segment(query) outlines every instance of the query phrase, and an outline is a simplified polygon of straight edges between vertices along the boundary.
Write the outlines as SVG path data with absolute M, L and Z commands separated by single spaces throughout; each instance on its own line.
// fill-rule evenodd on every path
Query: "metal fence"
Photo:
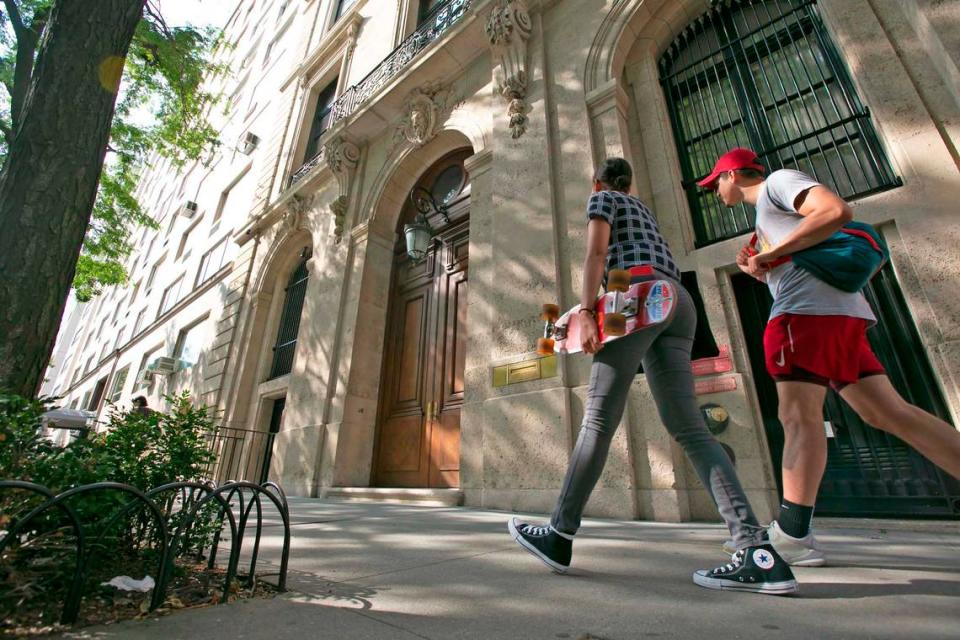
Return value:
M 163 604 L 176 558 L 189 554 L 207 558 L 208 569 L 215 565 L 220 544 L 228 539 L 230 548 L 221 602 L 228 602 L 235 578 L 242 577 L 242 584 L 252 589 L 258 576 L 256 569 L 265 517 L 264 505 L 272 504 L 283 523 L 283 542 L 278 577 L 278 589 L 285 590 L 290 543 L 289 509 L 284 491 L 274 483 L 229 482 L 218 486 L 212 482 L 175 482 L 144 492 L 129 485 L 112 482 L 102 482 L 75 487 L 58 494 L 33 482 L 0 480 L 0 498 L 26 494 L 25 513 L 4 513 L 7 521 L 0 535 L 0 560 L 11 565 L 0 569 L 16 571 L 16 551 L 30 552 L 26 570 L 59 562 L 62 552 L 72 550 L 72 562 L 58 571 L 67 579 L 60 620 L 62 624 L 73 624 L 78 618 L 82 599 L 88 589 L 99 588 L 93 576 L 99 568 L 94 561 L 115 543 L 109 536 L 112 527 L 120 526 L 139 541 L 134 546 L 154 551 L 156 578 L 149 604 L 151 611 Z M 240 572 L 241 550 L 248 530 L 255 531 L 246 574 Z M 56 535 L 56 540 L 46 556 L 37 541 L 48 535 Z M 201 532 L 211 520 L 215 526 L 209 537 Z M 113 509 L 103 511 L 104 500 L 113 500 Z M 30 509 L 30 501 L 38 498 L 40 503 Z M 225 527 L 229 529 L 229 539 L 221 536 Z M 100 508 L 90 509 L 95 500 Z
M 273 445 L 276 434 L 271 432 L 234 428 L 219 427 L 214 432 L 207 435 L 210 450 L 216 457 L 206 471 L 207 476 L 221 481 L 234 480 L 245 480 L 260 483 L 267 482 Z

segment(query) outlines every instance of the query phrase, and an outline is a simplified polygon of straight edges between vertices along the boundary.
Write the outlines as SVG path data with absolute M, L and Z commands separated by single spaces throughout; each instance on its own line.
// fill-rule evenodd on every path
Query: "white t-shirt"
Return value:
M 876 318 L 862 293 L 845 292 L 830 285 L 790 262 L 786 262 L 767 273 L 765 280 L 775 301 L 770 314 L 770 319 L 785 313 L 804 315 L 841 315 L 867 319 L 873 323 Z M 777 246 L 800 224 L 803 218 L 794 207 L 795 200 L 800 193 L 820 184 L 800 171 L 783 169 L 771 173 L 762 185 L 756 206 L 756 231 L 758 239 L 757 249 L 762 252 Z

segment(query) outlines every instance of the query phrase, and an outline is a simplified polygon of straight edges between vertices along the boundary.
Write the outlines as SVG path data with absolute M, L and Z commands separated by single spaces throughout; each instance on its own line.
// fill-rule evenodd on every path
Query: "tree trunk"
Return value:
M 145 0 L 99 0 L 95 3 L 56 0 L 40 45 L 30 89 L 0 177 L 0 387 L 28 397 L 37 393 L 56 338 L 97 191 L 114 112 L 121 65 L 142 14 Z

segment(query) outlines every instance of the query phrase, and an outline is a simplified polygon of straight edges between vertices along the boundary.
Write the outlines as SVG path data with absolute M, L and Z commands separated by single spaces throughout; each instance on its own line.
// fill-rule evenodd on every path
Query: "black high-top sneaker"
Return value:
M 730 563 L 712 570 L 698 570 L 693 575 L 694 582 L 698 585 L 710 589 L 744 591 L 776 595 L 783 595 L 795 593 L 800 589 L 789 566 L 779 555 L 771 545 L 768 543 L 736 551 L 732 556 Z
M 551 526 L 537 526 L 521 522 L 512 517 L 508 522 L 508 529 L 511 535 L 518 544 L 542 561 L 556 573 L 566 573 L 569 567 L 572 553 L 572 535 L 560 533 Z

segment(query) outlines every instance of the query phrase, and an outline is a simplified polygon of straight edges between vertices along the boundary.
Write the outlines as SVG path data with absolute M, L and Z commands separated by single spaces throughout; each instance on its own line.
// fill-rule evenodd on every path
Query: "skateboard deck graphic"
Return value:
M 604 344 L 668 320 L 672 315 L 676 304 L 677 292 L 674 284 L 666 280 L 649 280 L 629 285 L 624 291 L 610 291 L 600 296 L 594 305 L 600 341 Z M 551 353 L 577 353 L 581 351 L 580 332 L 580 322 L 584 315 L 579 313 L 580 305 L 576 305 L 558 318 L 553 319 L 545 304 L 543 317 L 546 321 L 544 336 L 538 343 L 538 352 L 544 355 Z

